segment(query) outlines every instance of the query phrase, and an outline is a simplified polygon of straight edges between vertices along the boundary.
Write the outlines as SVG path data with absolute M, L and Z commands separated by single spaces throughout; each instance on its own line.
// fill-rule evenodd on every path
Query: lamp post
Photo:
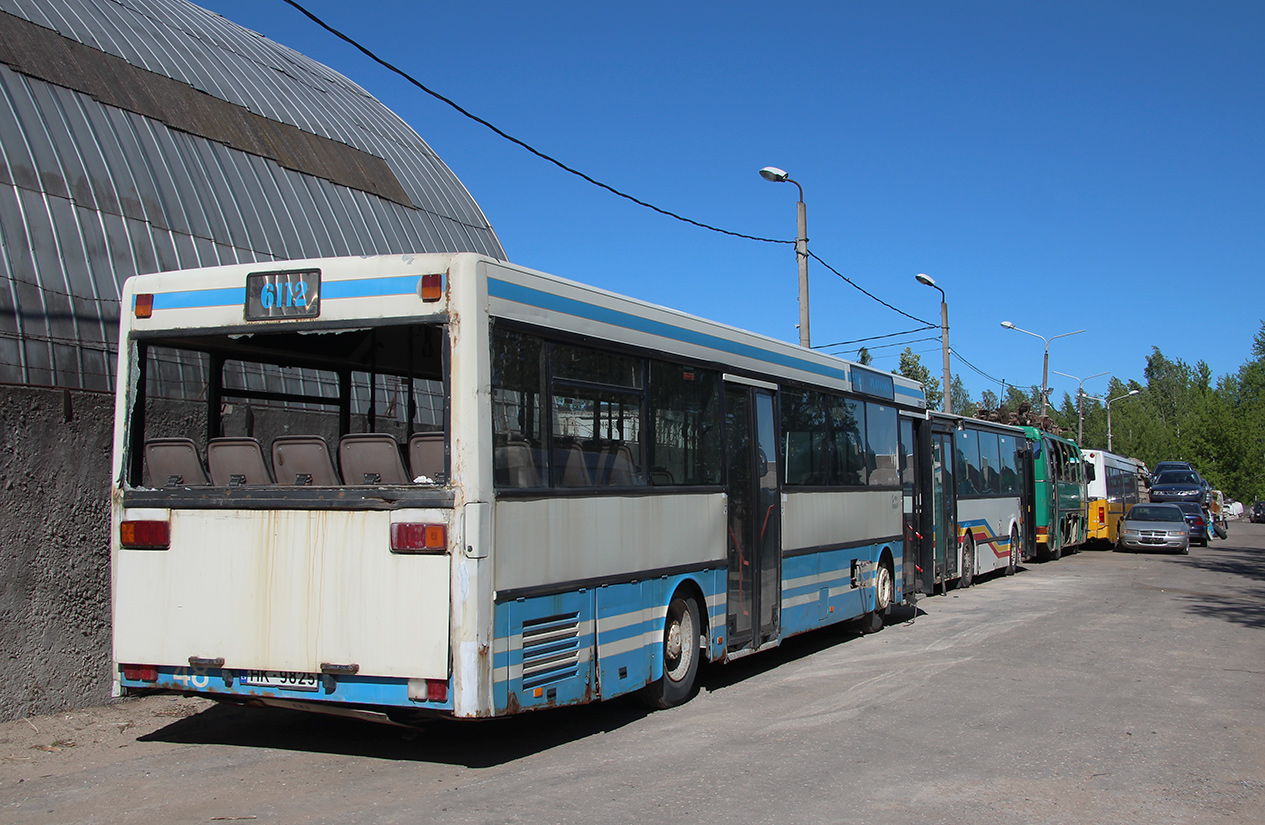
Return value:
M 1042 339 L 1045 344 L 1045 350 L 1043 366 L 1043 375 L 1041 391 L 1041 418 L 1045 418 L 1047 407 L 1048 365 L 1049 342 L 1053 340 L 1085 332 L 1085 329 L 1053 336 L 1047 338 L 1038 334 L 1019 328 L 1009 321 L 1002 321 L 1001 327 L 1025 333 Z
M 789 177 L 788 173 L 775 167 L 766 167 L 760 170 L 760 175 L 766 180 L 773 182 L 789 182 L 795 184 L 799 193 L 799 199 L 797 205 L 797 236 L 795 244 L 798 266 L 799 290 L 799 328 L 800 346 L 810 348 L 807 239 L 806 222 L 806 209 L 801 185 Z
M 1083 385 L 1085 381 L 1108 374 L 1107 372 L 1096 374 L 1083 379 L 1079 379 L 1072 375 L 1060 372 L 1056 370 L 1055 374 L 1070 378 L 1078 381 L 1077 407 L 1078 419 L 1078 437 L 1077 441 L 1078 445 L 1083 444 L 1083 398 L 1085 394 L 1083 389 Z
M 950 351 L 948 335 L 948 317 L 947 300 L 943 289 L 937 286 L 935 280 L 925 274 L 919 273 L 915 277 L 918 282 L 936 289 L 941 295 L 941 334 L 943 365 L 944 392 L 943 397 L 943 412 L 952 414 L 950 362 Z
M 1115 401 L 1119 400 L 1139 394 L 1140 390 L 1134 389 L 1123 395 L 1108 399 L 1105 403 L 1107 414 L 1107 438 L 1108 436 L 1107 448 L 1108 452 L 1112 452 L 1112 436 L 1111 413 L 1111 404 Z

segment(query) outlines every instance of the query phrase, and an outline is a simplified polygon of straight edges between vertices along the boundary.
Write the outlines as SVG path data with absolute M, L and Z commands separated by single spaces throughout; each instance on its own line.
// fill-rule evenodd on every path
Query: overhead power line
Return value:
M 697 221 L 651 204 L 600 181 L 564 163 L 500 129 L 488 121 L 470 112 L 454 101 L 428 87 L 408 73 L 385 60 L 360 43 L 327 23 L 294 0 L 283 0 L 322 28 L 350 45 L 372 60 L 434 98 L 446 104 L 464 116 L 484 126 L 499 136 L 517 145 L 557 167 L 613 194 L 661 214 L 703 229 L 731 236 L 760 242 L 793 245 L 795 240 L 766 238 L 728 230 Z
M 376 63 L 467 118 L 485 127 L 497 135 L 561 169 L 619 197 L 660 214 L 706 230 L 729 236 L 766 243 L 792 245 L 796 240 L 769 238 L 732 231 L 695 220 L 647 202 L 620 190 L 570 166 L 506 132 L 485 119 L 474 114 L 449 98 L 430 88 L 407 72 L 382 58 L 358 41 L 327 23 L 295 0 L 283 0 L 289 5 L 320 27 L 357 50 Z M 868 297 L 900 315 L 924 325 L 921 329 L 934 328 L 935 324 L 904 311 L 868 291 L 825 261 L 810 249 L 807 253 L 837 276 Z M 852 343 L 899 335 L 908 333 L 893 333 L 886 336 L 876 336 L 871 339 L 859 339 Z M 986 377 L 991 377 L 971 366 Z

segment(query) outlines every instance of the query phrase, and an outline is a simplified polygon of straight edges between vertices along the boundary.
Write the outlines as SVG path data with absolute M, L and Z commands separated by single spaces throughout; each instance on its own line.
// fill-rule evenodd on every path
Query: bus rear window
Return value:
M 403 325 L 361 329 L 220 335 L 142 340 L 137 344 L 141 381 L 131 419 L 128 480 L 132 487 L 175 489 L 202 487 L 335 487 L 392 484 L 442 484 L 448 479 L 446 432 L 448 401 L 444 328 L 438 325 Z

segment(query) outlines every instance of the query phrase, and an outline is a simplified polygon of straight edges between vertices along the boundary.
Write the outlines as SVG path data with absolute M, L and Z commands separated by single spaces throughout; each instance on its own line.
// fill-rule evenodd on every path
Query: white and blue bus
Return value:
M 906 589 L 930 594 L 950 586 L 969 587 L 978 575 L 1000 570 L 1012 575 L 1019 564 L 1033 556 L 1031 468 L 1031 451 L 1024 431 L 1018 427 L 932 411 L 928 416 L 902 415 L 902 444 L 914 445 L 905 463 L 914 470 L 905 474 L 907 532 L 918 547 L 907 556 L 916 563 L 915 573 L 906 573 Z
M 790 635 L 855 618 L 876 629 L 884 612 L 904 597 L 899 415 L 926 416 L 921 386 L 820 353 L 473 254 L 325 259 L 198 269 L 134 277 L 125 284 L 114 451 L 112 556 L 115 679 L 118 692 L 164 689 L 224 699 L 408 720 L 433 715 L 488 717 L 639 692 L 654 706 L 669 706 L 689 697 L 700 661 L 722 662 L 777 645 Z

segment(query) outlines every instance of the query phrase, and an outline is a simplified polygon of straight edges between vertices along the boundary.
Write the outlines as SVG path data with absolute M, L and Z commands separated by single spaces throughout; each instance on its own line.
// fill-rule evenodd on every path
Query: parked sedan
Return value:
M 1178 553 L 1190 553 L 1190 529 L 1186 523 L 1186 516 L 1176 504 L 1135 504 L 1120 522 L 1120 539 L 1116 546 L 1116 550 L 1171 550 Z
M 1208 546 L 1210 535 L 1210 526 L 1207 512 L 1198 504 L 1194 502 L 1181 502 L 1176 505 L 1182 510 L 1189 530 L 1189 539 L 1191 543 L 1204 547 Z
M 1197 473 L 1191 470 L 1167 470 L 1156 476 L 1150 491 L 1150 502 L 1193 502 L 1203 505 L 1206 501 L 1206 487 Z

